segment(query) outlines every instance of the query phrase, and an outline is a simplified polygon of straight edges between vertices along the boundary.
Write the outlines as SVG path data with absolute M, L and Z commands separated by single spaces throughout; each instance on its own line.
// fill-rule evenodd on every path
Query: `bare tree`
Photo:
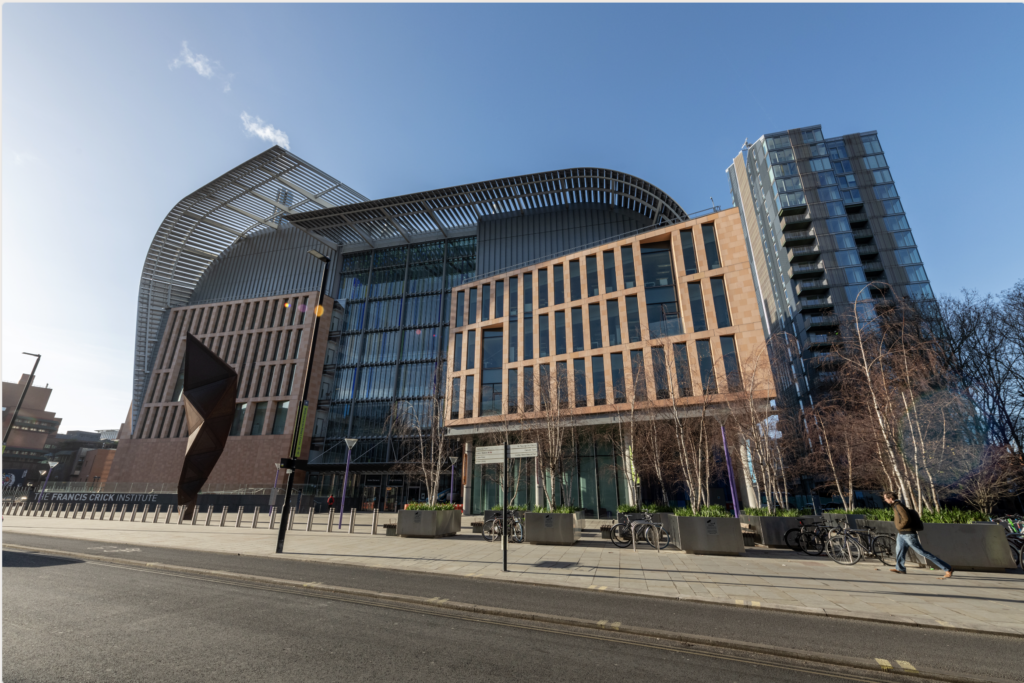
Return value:
M 438 389 L 444 386 L 444 363 L 437 363 L 434 370 L 433 395 L 425 399 L 397 402 L 392 406 L 391 423 L 391 433 L 402 440 L 408 449 L 408 456 L 402 460 L 404 470 L 423 481 L 427 490 L 427 498 L 430 505 L 436 505 L 442 476 L 449 463 L 449 456 L 457 454 L 457 447 L 453 439 L 447 436 L 444 424 L 444 403 L 443 392 Z

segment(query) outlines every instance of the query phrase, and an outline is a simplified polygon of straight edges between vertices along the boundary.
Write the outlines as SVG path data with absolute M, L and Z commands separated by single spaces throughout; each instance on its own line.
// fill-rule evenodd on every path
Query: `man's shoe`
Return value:
M 906 574 L 906 571 L 904 570 L 900 570 L 893 568 L 889 570 L 891 571 L 891 572 L 899 574 Z
M 952 578 L 953 574 L 953 570 L 948 570 L 941 578 L 940 576 L 940 580 L 944 580 L 947 579 Z

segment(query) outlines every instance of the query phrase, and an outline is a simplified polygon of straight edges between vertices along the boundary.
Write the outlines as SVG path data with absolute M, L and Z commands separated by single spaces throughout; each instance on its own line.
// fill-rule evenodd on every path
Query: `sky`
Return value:
M 27 352 L 42 353 L 36 384 L 54 387 L 49 407 L 64 419 L 61 430 L 118 428 L 130 405 L 138 287 L 145 255 L 162 218 L 187 194 L 276 143 L 372 199 L 515 175 L 573 167 L 602 167 L 636 175 L 664 190 L 689 212 L 731 203 L 725 170 L 746 138 L 821 123 L 825 137 L 877 130 L 936 294 L 955 294 L 964 288 L 997 293 L 1024 277 L 1024 235 L 1019 202 L 1024 172 L 1018 158 L 1024 97 L 1024 6 L 1015 5 L 388 5 L 3 4 L 2 14 L 2 377 L 13 382 L 32 367 Z

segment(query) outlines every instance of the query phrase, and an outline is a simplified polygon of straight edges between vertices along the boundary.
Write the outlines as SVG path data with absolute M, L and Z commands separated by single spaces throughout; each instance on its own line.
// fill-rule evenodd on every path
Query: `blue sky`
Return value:
M 577 166 L 597 166 L 632 173 L 662 188 L 690 212 L 730 201 L 725 170 L 746 137 L 820 123 L 827 136 L 877 129 L 934 288 L 949 295 L 965 287 L 998 292 L 1023 277 L 1024 234 L 1019 203 L 1024 172 L 1017 158 L 1024 87 L 1024 9 L 1019 5 L 130 5 L 7 5 L 3 6 L 2 214 L 3 220 L 3 379 L 13 381 L 31 366 L 23 350 L 43 353 L 37 381 L 56 387 L 50 404 L 64 420 L 63 429 L 117 428 L 129 409 L 138 282 L 146 251 L 161 220 L 180 198 L 272 144 L 245 131 L 243 112 L 287 136 L 290 150 L 372 199 L 517 174 Z

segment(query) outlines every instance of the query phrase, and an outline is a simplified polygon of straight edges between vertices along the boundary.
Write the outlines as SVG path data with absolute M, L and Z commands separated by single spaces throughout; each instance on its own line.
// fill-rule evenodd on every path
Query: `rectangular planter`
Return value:
M 454 535 L 458 533 L 461 528 L 461 510 L 402 510 L 398 512 L 397 535 L 405 537 L 419 537 L 434 538 Z
M 542 545 L 571 545 L 582 538 L 585 515 L 583 511 L 572 513 L 526 513 L 524 524 L 524 542 Z
M 745 549 L 739 518 L 701 517 L 684 517 L 664 515 L 665 527 L 671 535 L 670 544 L 680 550 L 694 554 L 719 555 L 744 555 Z
M 998 524 L 926 524 L 918 536 L 924 549 L 948 563 L 956 570 L 1003 571 L 1016 568 L 1003 527 Z M 882 533 L 896 534 L 894 522 L 885 521 L 863 520 L 861 526 Z M 924 561 L 911 549 L 908 554 L 912 560 L 924 567 Z
M 757 532 L 760 544 L 773 548 L 786 548 L 785 536 L 788 531 L 794 528 L 799 528 L 800 525 L 796 517 L 777 517 L 741 515 L 740 520 L 744 523 L 748 524 Z

